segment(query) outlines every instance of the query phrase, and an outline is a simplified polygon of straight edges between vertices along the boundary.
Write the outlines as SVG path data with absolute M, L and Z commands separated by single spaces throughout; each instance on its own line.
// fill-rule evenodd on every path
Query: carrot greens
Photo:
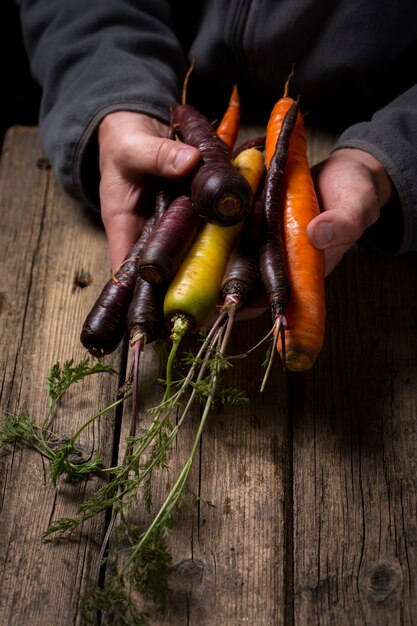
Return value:
M 238 404 L 246 401 L 242 393 L 232 388 L 221 389 L 222 372 L 230 366 L 223 353 L 227 338 L 221 323 L 215 324 L 207 335 L 202 335 L 200 348 L 194 357 L 187 353 L 183 358 L 187 367 L 191 364 L 182 380 L 175 381 L 177 391 L 167 397 L 157 406 L 148 409 L 151 419 L 150 426 L 141 428 L 140 434 L 131 436 L 127 440 L 127 452 L 119 465 L 99 470 L 109 477 L 90 499 L 81 504 L 73 517 L 64 517 L 54 521 L 44 533 L 44 540 L 55 534 L 72 532 L 89 519 L 109 509 L 114 513 L 112 529 L 117 530 L 114 525 L 115 519 L 138 505 L 141 499 L 146 511 L 151 512 L 154 505 L 152 494 L 152 481 L 155 471 L 167 469 L 168 455 L 186 420 L 194 403 L 203 404 L 203 412 L 188 456 L 174 483 L 147 528 L 143 529 L 140 524 L 122 529 L 129 536 L 130 546 L 124 554 L 124 562 L 116 562 L 118 555 L 107 554 L 108 535 L 102 547 L 102 557 L 107 561 L 115 560 L 115 574 L 108 578 L 104 587 L 92 586 L 80 604 L 80 610 L 121 610 L 113 606 L 114 598 L 118 597 L 123 606 L 123 615 L 133 614 L 134 608 L 131 604 L 131 590 L 135 589 L 158 606 L 163 605 L 166 582 L 166 567 L 170 559 L 166 538 L 173 530 L 173 514 L 185 501 L 199 503 L 199 497 L 189 488 L 188 479 L 209 414 L 216 402 Z M 181 405 L 181 399 L 190 387 L 191 391 Z M 111 622 L 115 624 L 124 624 L 124 620 Z
M 52 483 L 56 485 L 58 478 L 63 475 L 72 480 L 81 479 L 90 474 L 100 470 L 102 466 L 100 456 L 98 452 L 90 459 L 84 460 L 77 442 L 82 433 L 91 423 L 123 401 L 123 398 L 117 400 L 109 406 L 96 413 L 85 422 L 71 437 L 63 439 L 59 437 L 50 430 L 50 425 L 59 402 L 67 391 L 74 385 L 89 376 L 104 373 L 115 373 L 113 366 L 97 362 L 91 365 L 86 358 L 76 365 L 72 359 L 65 361 L 62 366 L 58 361 L 51 367 L 47 375 L 46 379 L 49 402 L 44 419 L 39 424 L 25 412 L 20 414 L 7 414 L 0 432 L 0 448 L 9 443 L 24 443 L 35 450 L 50 461 L 50 472 Z
M 171 558 L 165 541 L 173 528 L 173 514 L 184 501 L 198 503 L 201 499 L 189 489 L 188 478 L 210 410 L 216 401 L 239 403 L 245 401 L 242 393 L 232 389 L 221 389 L 219 385 L 222 371 L 228 368 L 227 360 L 214 349 L 223 333 L 219 322 L 207 335 L 201 335 L 202 344 L 185 376 L 175 383 L 177 391 L 159 405 L 148 409 L 151 423 L 126 439 L 127 448 L 123 460 L 116 466 L 104 467 L 97 452 L 92 459 L 84 461 L 71 461 L 71 456 L 77 452 L 76 443 L 85 429 L 96 419 L 126 400 L 130 393 L 118 398 L 107 407 L 94 413 L 73 435 L 62 442 L 59 436 L 47 430 L 59 402 L 72 386 L 91 374 L 114 373 L 114 367 L 97 362 L 91 366 L 86 359 L 77 364 L 67 360 L 62 366 L 57 362 L 47 374 L 47 388 L 49 400 L 47 414 L 40 426 L 25 413 L 18 415 L 7 415 L 0 433 L 0 447 L 19 442 L 28 445 L 50 461 L 51 483 L 56 486 L 59 478 L 84 479 L 95 472 L 108 477 L 90 499 L 81 503 L 74 516 L 54 520 L 42 535 L 45 540 L 56 534 L 72 532 L 86 521 L 109 509 L 114 513 L 110 531 L 121 531 L 129 537 L 130 545 L 122 564 L 116 562 L 120 555 L 107 552 L 110 533 L 107 533 L 102 547 L 100 563 L 115 561 L 115 574 L 108 578 L 104 587 L 98 585 L 99 576 L 80 600 L 79 609 L 88 624 L 94 611 L 111 612 L 113 624 L 144 623 L 145 615 L 137 611 L 132 603 L 131 590 L 135 589 L 158 606 L 163 606 L 166 583 L 166 567 Z M 156 470 L 164 471 L 167 467 L 169 453 L 194 404 L 204 403 L 203 414 L 188 457 L 176 480 L 148 527 L 144 529 L 138 525 L 116 528 L 115 520 L 142 501 L 145 510 L 151 512 L 154 506 L 152 494 L 152 478 Z M 191 385 L 191 392 L 182 406 L 180 401 Z M 187 368 L 191 361 L 190 353 L 182 357 Z M 207 342 L 213 342 L 208 353 Z M 135 621 L 126 622 L 127 616 Z M 175 412 L 175 423 L 172 417 Z

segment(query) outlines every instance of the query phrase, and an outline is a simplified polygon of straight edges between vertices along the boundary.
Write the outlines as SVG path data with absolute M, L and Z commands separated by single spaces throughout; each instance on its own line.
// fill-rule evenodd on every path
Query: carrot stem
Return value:
M 182 315 L 176 315 L 173 319 L 173 324 L 170 337 L 172 344 L 168 357 L 166 369 L 166 381 L 165 392 L 163 402 L 171 397 L 172 375 L 173 364 L 180 344 L 185 334 L 188 330 L 190 325 L 188 320 Z

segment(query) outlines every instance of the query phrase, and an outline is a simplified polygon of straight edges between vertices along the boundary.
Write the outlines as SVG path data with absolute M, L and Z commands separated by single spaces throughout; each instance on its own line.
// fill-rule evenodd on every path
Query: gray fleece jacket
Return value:
M 396 188 L 397 201 L 385 208 L 379 221 L 372 230 L 380 245 L 391 252 L 417 251 L 417 12 L 416 0 L 258 0 L 79 0 L 17 0 L 20 9 L 23 34 L 33 75 L 42 87 L 40 130 L 43 145 L 64 188 L 73 197 L 98 207 L 98 166 L 95 133 L 100 120 L 109 112 L 121 109 L 147 113 L 169 123 L 170 107 L 180 100 L 183 79 L 192 59 L 196 61 L 187 99 L 212 119 L 218 119 L 224 111 L 233 83 L 237 82 L 244 106 L 244 123 L 264 124 L 275 101 L 281 94 L 293 63 L 296 70 L 291 93 L 301 95 L 302 110 L 308 113 L 309 123 L 337 132 L 340 137 L 335 147 L 358 147 L 372 154 L 384 165 Z

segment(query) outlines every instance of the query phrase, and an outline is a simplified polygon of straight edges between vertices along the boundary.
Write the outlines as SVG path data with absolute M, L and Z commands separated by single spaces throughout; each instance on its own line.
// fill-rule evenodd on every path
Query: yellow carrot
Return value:
M 241 223 L 233 226 L 219 226 L 218 224 L 206 223 L 196 238 L 195 242 L 170 285 L 164 299 L 164 314 L 170 317 L 178 313 L 186 319 L 192 328 L 204 327 L 213 317 L 220 292 L 222 279 L 225 267 L 233 245 L 241 229 Z
M 246 179 L 250 185 L 254 195 L 256 193 L 265 170 L 265 162 L 263 153 L 255 147 L 251 147 L 244 150 L 235 157 L 233 162 L 235 166 Z
M 183 320 L 187 319 L 187 323 L 190 328 L 200 328 L 205 326 L 215 314 L 216 307 L 221 291 L 223 275 L 233 246 L 242 229 L 243 221 L 230 227 L 207 222 L 197 235 L 191 248 L 170 285 L 165 296 L 164 305 L 164 312 L 166 317 L 177 315 L 181 316 Z M 235 167 L 239 170 L 249 183 L 253 191 L 256 191 L 264 172 L 264 158 L 262 152 L 251 147 L 237 156 L 234 162 Z

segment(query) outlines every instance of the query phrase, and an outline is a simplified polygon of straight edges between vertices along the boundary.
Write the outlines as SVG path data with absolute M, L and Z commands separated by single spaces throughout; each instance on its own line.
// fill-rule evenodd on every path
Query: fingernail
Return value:
M 321 222 L 314 228 L 314 234 L 315 240 L 317 244 L 323 246 L 330 243 L 333 237 L 333 225 L 328 222 Z
M 183 169 L 183 168 L 193 155 L 193 151 L 189 149 L 180 149 L 182 150 L 178 151 L 175 157 L 174 162 L 174 169 L 176 170 Z

